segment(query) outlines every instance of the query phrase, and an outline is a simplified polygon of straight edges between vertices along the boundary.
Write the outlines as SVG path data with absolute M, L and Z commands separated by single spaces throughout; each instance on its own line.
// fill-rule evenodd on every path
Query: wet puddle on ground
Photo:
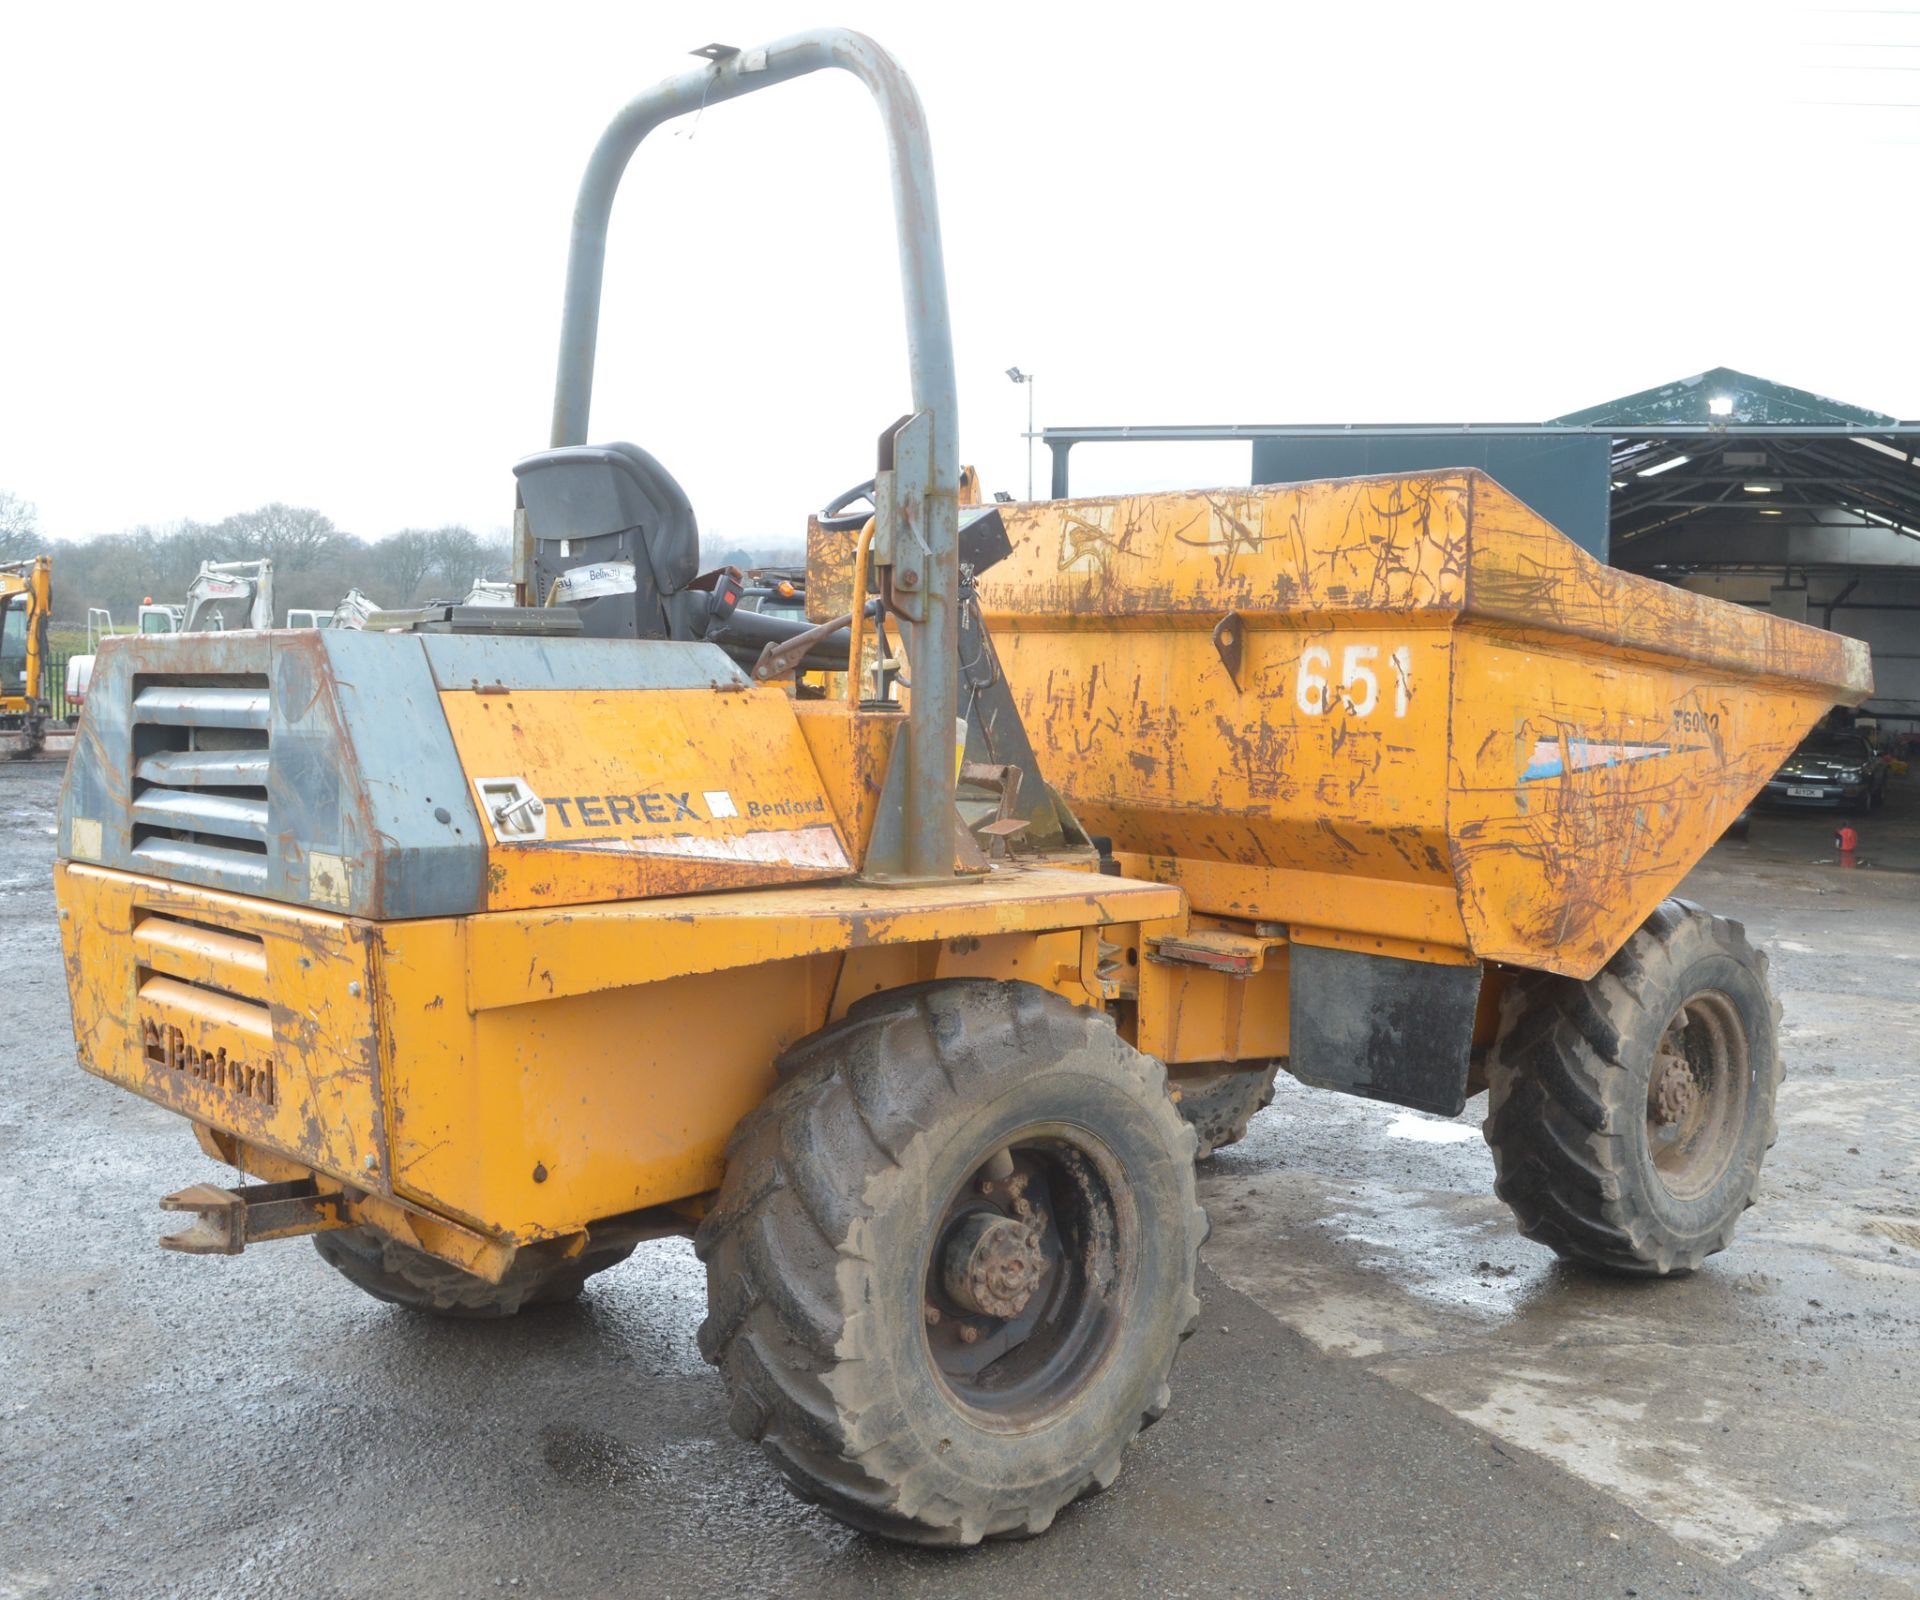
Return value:
M 643 1449 L 602 1431 L 554 1424 L 541 1431 L 542 1460 L 561 1480 L 576 1486 L 607 1491 L 644 1490 L 650 1486 L 700 1472 L 702 1456 L 711 1456 L 717 1447 L 713 1439 L 695 1437 L 663 1441 Z

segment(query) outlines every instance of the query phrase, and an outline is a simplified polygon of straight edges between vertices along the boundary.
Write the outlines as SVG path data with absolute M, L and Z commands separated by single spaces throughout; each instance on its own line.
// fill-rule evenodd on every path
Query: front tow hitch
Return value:
M 190 1254 L 237 1255 L 249 1244 L 319 1232 L 350 1225 L 341 1213 L 339 1193 L 321 1194 L 313 1177 L 289 1181 L 243 1185 L 229 1189 L 210 1184 L 197 1184 L 161 1199 L 161 1210 L 197 1214 L 196 1220 L 182 1232 L 160 1238 L 161 1247 Z

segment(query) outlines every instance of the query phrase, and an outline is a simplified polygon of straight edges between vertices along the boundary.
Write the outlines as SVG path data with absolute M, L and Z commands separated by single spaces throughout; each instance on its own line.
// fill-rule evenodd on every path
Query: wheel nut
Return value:
M 960 1337 L 963 1343 L 970 1345 L 976 1342 L 979 1336 L 979 1332 L 977 1328 L 969 1324 L 963 1324 L 959 1330 Z
M 924 1308 L 925 1321 L 930 1325 L 937 1325 L 942 1318 L 938 1308 L 929 1303 Z

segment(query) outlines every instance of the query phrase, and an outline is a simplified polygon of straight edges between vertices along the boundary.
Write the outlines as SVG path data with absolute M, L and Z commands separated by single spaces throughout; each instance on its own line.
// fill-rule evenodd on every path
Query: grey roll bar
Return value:
M 711 65 L 664 80 L 628 104 L 605 129 L 589 161 L 578 193 L 571 239 L 550 442 L 555 447 L 585 444 L 587 435 L 609 215 L 630 157 L 649 133 L 672 118 L 829 67 L 851 72 L 873 92 L 887 137 L 906 319 L 913 416 L 907 426 L 931 447 L 898 451 L 891 503 L 900 509 L 892 531 L 883 505 L 876 549 L 894 546 L 895 586 L 915 609 L 909 644 L 911 683 L 902 828 L 876 828 L 866 875 L 901 880 L 950 879 L 954 861 L 955 720 L 957 712 L 958 466 L 957 398 L 942 245 L 929 139 L 917 93 L 896 60 L 866 36 L 844 29 L 821 29 L 789 36 L 764 46 L 716 55 Z

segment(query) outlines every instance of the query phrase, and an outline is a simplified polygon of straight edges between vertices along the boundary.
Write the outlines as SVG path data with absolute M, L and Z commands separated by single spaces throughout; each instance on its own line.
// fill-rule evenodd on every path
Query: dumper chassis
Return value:
M 563 1302 L 649 1237 L 690 1234 L 708 1275 L 700 1349 L 726 1380 L 730 1420 L 805 1498 L 858 1529 L 936 1546 L 1029 1535 L 1115 1478 L 1129 1442 L 1169 1406 L 1174 1358 L 1198 1319 L 1196 1159 L 1240 1137 L 1283 1069 L 1304 1082 L 1450 1116 L 1485 1087 L 1500 1190 L 1528 1234 L 1570 1258 L 1646 1276 L 1688 1270 L 1725 1244 L 1755 1189 L 1780 1068 L 1764 962 L 1735 925 L 1664 898 L 1827 704 L 1867 693 L 1865 657 L 1846 641 L 1607 570 L 1476 473 L 986 508 L 961 470 L 946 290 L 925 117 L 900 66 L 864 36 L 832 29 L 706 57 L 621 111 L 591 157 L 575 211 L 550 447 L 517 464 L 515 606 L 443 606 L 350 628 L 113 639 L 101 647 L 60 806 L 56 889 L 80 1065 L 187 1118 L 204 1152 L 252 1181 L 192 1185 L 161 1202 L 191 1222 L 163 1244 L 209 1256 L 303 1235 L 357 1288 L 411 1310 L 487 1319 Z M 698 571 L 694 510 L 664 465 L 636 445 L 586 443 L 604 255 L 612 199 L 636 146 L 663 121 L 829 67 L 873 92 L 890 151 L 913 409 L 882 433 L 864 518 L 839 502 L 811 525 L 805 620 L 740 610 L 742 574 Z

